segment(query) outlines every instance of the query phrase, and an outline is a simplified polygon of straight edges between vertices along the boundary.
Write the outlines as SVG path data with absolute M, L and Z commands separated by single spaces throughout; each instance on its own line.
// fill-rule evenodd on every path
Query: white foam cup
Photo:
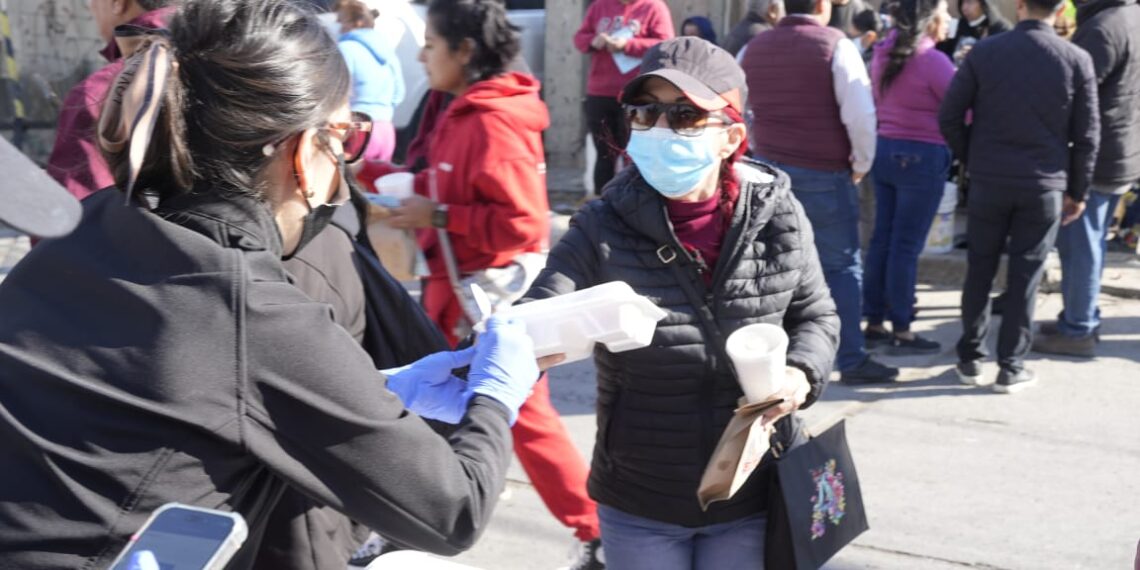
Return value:
M 746 326 L 732 333 L 726 342 L 726 349 L 735 366 L 738 378 L 748 403 L 762 402 L 782 388 L 785 375 L 786 357 L 789 340 L 783 328 L 776 325 L 760 323 Z
M 398 200 L 402 200 L 406 198 L 411 197 L 414 193 L 414 174 L 406 172 L 398 172 L 383 176 L 375 180 L 375 186 L 378 194 Z

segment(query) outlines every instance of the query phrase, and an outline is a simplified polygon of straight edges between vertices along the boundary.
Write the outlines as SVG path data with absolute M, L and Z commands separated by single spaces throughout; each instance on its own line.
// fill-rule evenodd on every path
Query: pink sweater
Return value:
M 674 26 L 668 6 L 661 0 L 634 0 L 624 3 L 620 0 L 595 0 L 589 7 L 582 24 L 573 39 L 577 49 L 591 56 L 587 85 L 587 95 L 617 97 L 626 83 L 638 75 L 640 68 L 635 68 L 625 75 L 621 73 L 609 51 L 594 50 L 590 44 L 598 33 L 614 34 L 626 28 L 633 32 L 633 38 L 629 40 L 624 50 L 625 54 L 639 59 L 654 45 L 664 40 L 674 38 Z
M 871 73 L 873 88 L 879 123 L 878 135 L 888 138 L 942 144 L 946 144 L 940 132 L 937 118 L 940 105 L 955 73 L 955 69 L 949 57 L 934 47 L 934 41 L 929 37 L 922 37 L 915 52 L 884 93 L 881 86 L 881 79 L 889 61 L 889 54 L 897 35 L 893 31 L 885 40 L 875 45 Z

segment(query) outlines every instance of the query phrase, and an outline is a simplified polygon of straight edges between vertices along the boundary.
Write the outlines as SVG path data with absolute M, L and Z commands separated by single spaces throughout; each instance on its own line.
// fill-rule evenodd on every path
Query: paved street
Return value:
M 959 385 L 953 376 L 951 347 L 958 334 L 958 293 L 947 289 L 921 291 L 918 331 L 943 342 L 948 350 L 937 356 L 889 360 L 905 367 L 902 384 L 891 388 L 852 389 L 833 383 L 820 403 L 806 413 L 810 424 L 822 429 L 844 416 L 873 528 L 828 565 L 829 570 L 990 568 L 1015 569 L 1128 568 L 1140 535 L 1140 510 L 1136 509 L 1140 488 L 1140 418 L 1135 410 L 1140 398 L 1140 301 L 1105 298 L 1101 304 L 1106 317 L 1098 361 L 1034 357 L 1030 365 L 1041 374 L 1041 386 L 1014 396 L 995 395 L 988 390 Z M 486 569 L 551 569 L 563 564 L 573 537 L 548 514 L 516 462 L 511 471 L 510 498 L 499 505 L 494 523 L 478 546 L 457 560 Z M 555 402 L 584 454 L 591 450 L 594 431 L 592 366 L 585 363 L 558 369 L 551 375 Z M 1056 314 L 1060 303 L 1058 295 L 1041 296 L 1038 317 Z M 986 374 L 997 375 L 995 365 Z

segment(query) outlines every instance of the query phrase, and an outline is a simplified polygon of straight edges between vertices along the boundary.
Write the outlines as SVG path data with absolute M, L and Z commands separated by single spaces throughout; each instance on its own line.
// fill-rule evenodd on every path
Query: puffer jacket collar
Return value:
M 771 219 L 779 202 L 790 192 L 790 180 L 785 173 L 763 163 L 747 159 L 740 159 L 735 166 L 735 171 L 741 186 L 740 197 L 733 214 L 732 228 L 744 228 L 731 245 L 726 242 L 725 257 L 734 259 L 737 246 L 752 240 Z M 666 210 L 666 200 L 646 182 L 636 167 L 622 171 L 607 188 L 603 198 L 623 221 L 636 231 L 662 245 L 675 245 L 677 240 Z

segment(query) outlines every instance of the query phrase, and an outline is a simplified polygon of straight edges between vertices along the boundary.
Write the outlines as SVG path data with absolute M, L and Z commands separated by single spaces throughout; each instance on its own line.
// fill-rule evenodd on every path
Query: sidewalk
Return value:
M 835 382 L 804 416 L 818 431 L 844 417 L 868 508 L 871 530 L 827 565 L 827 569 L 1078 568 L 1101 569 L 1129 567 L 1140 532 L 1140 512 L 1135 509 L 1140 483 L 1134 475 L 1140 468 L 1140 417 L 1135 408 L 1140 394 L 1140 301 L 1107 297 L 1102 301 L 1105 323 L 1098 361 L 1032 356 L 1030 364 L 1041 376 L 1041 385 L 1012 397 L 958 384 L 953 375 L 953 344 L 959 334 L 957 291 L 926 288 L 919 294 L 920 318 L 915 330 L 942 342 L 946 350 L 935 356 L 885 359 L 904 368 L 902 382 L 893 387 L 851 389 Z M 492 525 L 478 545 L 457 560 L 486 569 L 552 569 L 564 564 L 573 536 L 549 515 L 516 462 L 510 470 L 510 498 L 499 503 Z M 594 383 L 592 363 L 577 363 L 551 371 L 553 399 L 580 448 L 588 458 L 594 435 Z M 1055 314 L 1060 304 L 1057 294 L 1039 297 L 1038 318 Z M 985 372 L 992 377 L 998 371 L 991 363 Z

